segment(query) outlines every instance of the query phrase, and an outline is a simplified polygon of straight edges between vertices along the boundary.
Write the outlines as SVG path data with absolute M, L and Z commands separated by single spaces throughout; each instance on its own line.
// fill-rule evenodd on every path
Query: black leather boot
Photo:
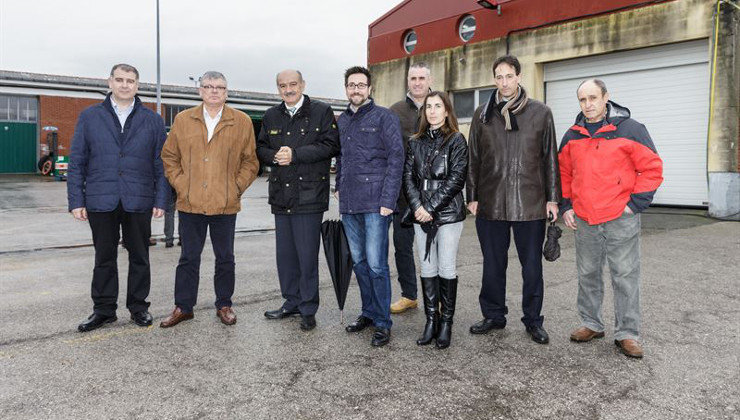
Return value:
M 422 277 L 421 280 L 423 292 L 423 298 L 426 317 L 426 322 L 422 336 L 416 341 L 417 345 L 428 345 L 436 338 L 439 326 L 439 313 L 438 309 L 439 297 L 439 277 L 434 276 L 430 278 Z
M 439 286 L 441 306 L 441 315 L 439 332 L 437 337 L 436 348 L 443 349 L 449 347 L 451 340 L 451 333 L 456 303 L 456 299 L 458 278 L 448 279 L 439 277 Z

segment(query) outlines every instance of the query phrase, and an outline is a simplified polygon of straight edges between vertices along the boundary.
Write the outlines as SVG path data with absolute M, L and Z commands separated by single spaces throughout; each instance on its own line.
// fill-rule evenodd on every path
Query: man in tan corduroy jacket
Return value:
M 209 230 L 216 261 L 214 285 L 215 285 L 217 315 L 224 324 L 233 325 L 237 319 L 231 307 L 235 281 L 234 242 L 236 215 L 241 209 L 241 196 L 257 176 L 259 165 L 255 150 L 255 137 L 251 119 L 244 113 L 225 105 L 227 94 L 227 82 L 222 73 L 210 71 L 203 75 L 199 92 L 204 103 L 196 107 L 180 112 L 176 117 L 162 152 L 162 158 L 167 178 L 177 193 L 177 209 L 179 213 L 179 232 L 182 248 L 175 279 L 175 310 L 159 325 L 164 328 L 171 327 L 182 321 L 193 318 L 193 309 L 197 300 L 200 260 L 206 237 Z

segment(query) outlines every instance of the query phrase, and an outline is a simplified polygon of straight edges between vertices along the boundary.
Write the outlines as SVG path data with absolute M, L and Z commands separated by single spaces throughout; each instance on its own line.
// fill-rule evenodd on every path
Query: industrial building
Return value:
M 73 77 L 0 70 L 0 173 L 32 173 L 38 170 L 37 163 L 42 155 L 42 149 L 46 145 L 44 127 L 54 126 L 58 129 L 59 156 L 68 154 L 76 122 L 80 112 L 91 105 L 101 102 L 109 91 L 107 79 Z M 230 90 L 227 104 L 248 114 L 254 123 L 255 133 L 259 133 L 263 114 L 270 107 L 280 103 L 282 99 L 276 94 Z M 199 105 L 201 101 L 196 87 L 186 86 L 162 85 L 162 115 L 168 130 L 180 110 Z M 139 96 L 146 106 L 155 111 L 156 105 L 156 85 L 149 83 L 140 83 Z M 345 109 L 347 102 L 331 99 L 317 98 L 330 104 L 337 114 Z
M 422 61 L 431 65 L 435 88 L 450 93 L 463 130 L 467 133 L 474 110 L 488 100 L 494 84 L 491 66 L 496 57 L 509 53 L 517 56 L 522 64 L 522 82 L 530 96 L 543 101 L 551 107 L 559 137 L 569 128 L 580 110 L 575 89 L 585 78 L 596 77 L 605 80 L 614 101 L 629 108 L 634 118 L 646 125 L 664 162 L 665 181 L 655 196 L 654 204 L 708 208 L 710 216 L 740 220 L 739 134 L 740 130 L 740 46 L 738 38 L 739 5 L 736 0 L 676 0 L 648 1 L 626 0 L 577 0 L 567 1 L 539 0 L 405 0 L 369 25 L 368 61 L 373 77 L 373 95 L 378 104 L 388 106 L 404 97 L 406 90 L 406 73 L 412 63 Z

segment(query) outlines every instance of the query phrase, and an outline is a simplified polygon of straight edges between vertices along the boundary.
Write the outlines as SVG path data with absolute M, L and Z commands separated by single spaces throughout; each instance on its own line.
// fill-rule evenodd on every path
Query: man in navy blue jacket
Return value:
M 165 177 L 160 153 L 166 138 L 166 132 L 162 118 L 144 106 L 137 96 L 139 73 L 135 67 L 125 64 L 116 64 L 112 69 L 108 81 L 111 92 L 101 104 L 93 105 L 82 112 L 78 120 L 72 141 L 67 185 L 69 210 L 78 221 L 89 221 L 92 233 L 95 255 L 91 294 L 94 305 L 93 313 L 77 327 L 80 332 L 90 331 L 116 320 L 118 289 L 117 253 L 121 228 L 129 256 L 128 283 L 126 305 L 131 314 L 131 318 L 139 327 L 152 325 L 152 317 L 148 311 L 149 304 L 146 300 L 150 289 L 149 243 L 151 216 L 161 217 L 167 204 L 170 188 Z
M 376 327 L 371 344 L 378 347 L 389 343 L 391 326 L 390 309 L 391 292 L 388 259 L 388 231 L 399 193 L 404 161 L 403 143 L 399 118 L 388 109 L 375 105 L 371 97 L 371 74 L 365 67 L 352 67 L 345 72 L 346 93 L 350 103 L 347 110 L 338 119 L 341 147 L 341 157 L 338 161 L 336 183 L 343 223 L 353 259 L 353 266 L 361 292 L 362 312 L 355 322 L 347 326 L 347 332 L 358 332 L 371 325 Z

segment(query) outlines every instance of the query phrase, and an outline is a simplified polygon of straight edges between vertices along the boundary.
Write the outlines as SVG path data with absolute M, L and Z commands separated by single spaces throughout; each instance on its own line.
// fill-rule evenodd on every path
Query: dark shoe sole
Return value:
M 501 330 L 505 328 L 505 324 L 504 326 L 495 326 L 488 329 L 482 330 L 475 330 L 471 327 L 469 330 L 470 333 L 476 335 L 484 335 L 488 333 L 493 330 Z
M 145 322 L 141 322 L 136 319 L 132 316 L 131 319 L 137 326 L 146 327 L 150 326 L 153 324 L 153 320 L 150 320 Z
M 390 340 L 388 339 L 389 340 L 377 341 L 374 340 L 370 342 L 373 347 L 382 347 L 388 344 Z
M 300 328 L 302 331 L 310 331 L 316 328 L 316 324 L 311 325 L 302 324 L 301 323 Z
M 570 341 L 581 343 L 591 342 L 594 338 L 595 339 L 603 338 L 605 335 L 604 331 L 596 334 L 590 338 L 586 339 L 578 339 L 571 336 Z
M 300 316 L 300 312 L 289 312 L 291 313 L 287 313 L 275 316 L 273 315 L 267 315 L 267 313 L 264 314 L 264 317 L 269 320 L 277 320 L 298 316 Z
M 628 357 L 636 359 L 642 359 L 644 355 L 639 355 L 626 352 L 623 347 L 619 344 L 619 341 L 615 340 L 614 341 L 615 345 L 619 350 L 622 354 Z
M 78 331 L 81 332 L 87 332 L 92 331 L 101 327 L 107 324 L 112 323 L 117 321 L 117 316 L 113 316 L 113 317 L 108 319 L 101 324 L 92 328 L 84 328 L 80 325 L 78 325 Z

